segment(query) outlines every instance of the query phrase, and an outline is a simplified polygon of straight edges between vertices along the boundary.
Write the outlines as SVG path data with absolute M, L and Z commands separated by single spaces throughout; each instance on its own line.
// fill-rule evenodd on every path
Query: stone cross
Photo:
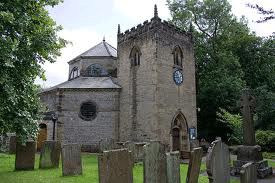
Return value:
M 244 137 L 243 135 L 244 141 L 244 145 L 252 146 L 256 144 L 255 137 L 255 133 L 253 119 L 253 114 L 255 110 L 256 104 L 256 102 L 255 97 L 252 96 L 249 89 L 245 89 L 241 97 L 241 113 L 242 111 L 244 122 L 243 120 L 243 125 Z

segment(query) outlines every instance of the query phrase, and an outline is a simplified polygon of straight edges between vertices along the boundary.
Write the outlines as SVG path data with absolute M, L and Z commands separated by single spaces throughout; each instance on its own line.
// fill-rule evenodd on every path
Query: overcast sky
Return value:
M 67 62 L 99 43 L 105 38 L 108 43 L 115 47 L 117 46 L 116 40 L 118 23 L 120 24 L 122 32 L 144 22 L 145 20 L 149 20 L 153 17 L 154 9 L 154 4 L 157 4 L 159 17 L 164 20 L 167 20 L 171 17 L 165 0 L 76 0 L 64 0 L 64 3 L 58 5 L 53 8 L 48 9 L 50 14 L 57 23 L 58 24 L 63 26 L 63 30 L 58 34 L 65 39 L 70 40 L 73 44 L 68 46 L 62 50 L 62 56 L 58 58 L 56 63 L 52 64 L 45 64 L 43 67 L 46 71 L 47 82 L 36 81 L 46 87 L 53 86 L 65 81 L 68 79 L 68 66 Z M 261 15 L 257 15 L 256 11 L 246 7 L 246 3 L 258 4 L 263 6 L 267 9 L 275 9 L 275 1 L 271 0 L 227 0 L 231 3 L 233 14 L 239 17 L 244 15 L 250 20 L 249 25 L 252 31 L 254 31 L 261 36 L 267 36 L 275 32 L 275 20 L 272 20 L 267 23 L 259 24 L 252 22 L 258 20 Z

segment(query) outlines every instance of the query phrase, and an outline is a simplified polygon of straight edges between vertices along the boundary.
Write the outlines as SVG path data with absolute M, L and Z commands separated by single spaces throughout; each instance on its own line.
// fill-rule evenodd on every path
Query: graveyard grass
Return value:
M 15 165 L 15 155 L 11 155 L 2 153 L 0 153 L 0 182 L 11 183 L 33 183 L 31 182 L 40 183 L 50 183 L 55 182 L 59 183 L 76 182 L 89 182 L 98 183 L 98 168 L 97 155 L 91 154 L 82 154 L 83 173 L 82 176 L 72 176 L 62 177 L 62 168 L 61 161 L 58 169 L 42 169 L 44 170 L 39 169 L 39 156 L 40 155 L 36 154 L 35 168 L 33 171 L 14 171 Z M 134 183 L 143 183 L 143 167 L 142 163 L 137 163 L 134 168 L 133 172 L 134 178 Z M 185 183 L 185 179 L 187 174 L 188 164 L 181 164 L 181 182 Z M 199 176 L 199 183 L 208 183 L 208 180 L 206 176 Z M 201 166 L 201 172 L 204 172 L 206 168 L 204 162 Z M 231 183 L 239 183 L 239 180 L 231 179 Z M 275 167 L 275 163 L 270 161 L 269 164 Z

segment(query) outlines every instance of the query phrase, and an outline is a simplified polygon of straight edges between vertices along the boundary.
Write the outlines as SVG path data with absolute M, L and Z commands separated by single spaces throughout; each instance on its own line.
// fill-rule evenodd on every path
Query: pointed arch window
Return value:
M 79 69 L 78 67 L 74 67 L 71 72 L 70 74 L 70 78 L 68 79 L 73 79 L 77 77 L 79 77 L 80 74 Z
M 139 48 L 138 50 L 135 46 L 131 51 L 131 52 L 130 56 L 131 66 L 136 66 L 140 65 L 140 58 L 141 54 L 139 50 Z
M 174 65 L 182 67 L 182 62 L 183 56 L 181 48 L 178 46 L 176 46 L 173 51 L 174 61 Z

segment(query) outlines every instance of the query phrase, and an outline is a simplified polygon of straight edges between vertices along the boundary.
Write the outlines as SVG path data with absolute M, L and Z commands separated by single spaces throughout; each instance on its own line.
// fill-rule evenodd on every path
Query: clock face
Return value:
M 178 70 L 174 70 L 173 75 L 173 79 L 176 85 L 178 86 L 182 85 L 184 79 L 182 71 L 177 69 Z

